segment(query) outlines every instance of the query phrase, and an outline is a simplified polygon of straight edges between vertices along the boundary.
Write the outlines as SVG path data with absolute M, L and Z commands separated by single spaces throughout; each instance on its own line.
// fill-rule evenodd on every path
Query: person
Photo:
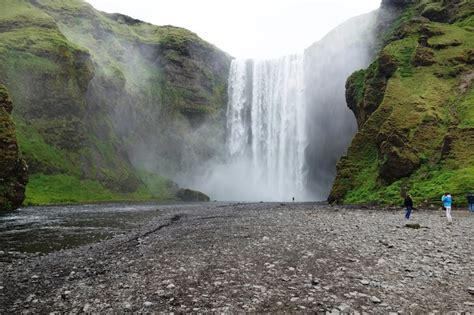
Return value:
M 443 205 L 446 210 L 446 216 L 449 223 L 452 223 L 451 209 L 453 200 L 452 197 L 449 192 L 446 192 L 442 197 L 441 199 L 443 203 Z
M 408 220 L 409 218 L 410 220 L 410 216 L 413 209 L 413 201 L 410 194 L 407 194 L 405 200 L 404 199 L 404 204 L 406 208 L 405 218 Z
M 471 212 L 474 212 L 474 195 L 473 193 L 469 193 L 467 196 L 467 200 L 469 209 Z

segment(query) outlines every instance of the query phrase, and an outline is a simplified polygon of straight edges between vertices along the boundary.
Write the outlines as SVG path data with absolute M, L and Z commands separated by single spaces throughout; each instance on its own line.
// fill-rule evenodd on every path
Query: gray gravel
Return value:
M 410 312 L 474 312 L 474 215 L 464 211 L 454 211 L 454 225 L 448 225 L 441 211 L 414 211 L 411 223 L 420 223 L 419 229 L 407 228 L 402 210 L 361 209 L 336 207 L 314 204 L 210 204 L 187 207 L 160 207 L 156 219 L 144 227 L 99 243 L 37 257 L 29 257 L 0 262 L 0 313 L 9 313 L 125 311 L 158 312 L 284 312 L 289 311 L 405 313 Z

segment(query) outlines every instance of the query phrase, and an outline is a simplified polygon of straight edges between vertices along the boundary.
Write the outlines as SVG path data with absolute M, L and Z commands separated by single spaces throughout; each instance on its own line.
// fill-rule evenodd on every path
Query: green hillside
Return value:
M 370 203 L 399 204 L 401 196 L 409 190 L 417 202 L 440 204 L 438 200 L 445 191 L 451 192 L 459 203 L 465 203 L 465 194 L 474 189 L 474 15 L 474 3 L 470 1 L 423 1 L 404 4 L 403 13 L 394 24 L 390 33 L 386 34 L 384 47 L 369 68 L 355 73 L 348 79 L 346 98 L 358 121 L 359 130 L 345 156 L 337 164 L 337 176 L 329 200 L 342 203 Z
M 26 203 L 41 204 L 49 203 L 118 200 L 166 199 L 174 197 L 175 185 L 164 178 L 182 167 L 189 153 L 198 161 L 212 154 L 214 147 L 197 143 L 190 137 L 205 121 L 220 130 L 222 109 L 225 104 L 226 83 L 230 57 L 188 30 L 169 26 L 159 27 L 118 14 L 108 14 L 97 11 L 84 1 L 75 0 L 0 0 L 0 83 L 6 86 L 15 105 L 13 113 L 20 149 L 29 166 L 30 180 L 27 190 Z M 216 137 L 220 136 L 219 132 L 209 131 Z

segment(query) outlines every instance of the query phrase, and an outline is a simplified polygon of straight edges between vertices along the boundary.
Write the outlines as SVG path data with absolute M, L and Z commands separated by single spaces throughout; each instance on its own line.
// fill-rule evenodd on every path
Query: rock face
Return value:
M 25 189 L 28 179 L 28 169 L 25 161 L 21 156 L 19 150 L 15 132 L 15 126 L 10 116 L 13 108 L 12 102 L 6 89 L 3 85 L 0 85 L 0 211 L 9 210 L 13 210 L 19 207 L 22 203 L 25 197 Z
M 348 106 L 354 113 L 358 123 L 358 131 L 346 154 L 337 164 L 337 175 L 329 198 L 330 202 L 361 203 L 400 203 L 400 193 L 409 190 L 417 201 L 437 200 L 445 189 L 457 195 L 460 203 L 464 200 L 463 195 L 469 191 L 474 183 L 474 135 L 472 131 L 474 127 L 473 87 L 474 69 L 471 57 L 474 50 L 473 21 L 474 3 L 459 1 L 387 1 L 383 4 L 397 6 L 403 9 L 399 18 L 393 24 L 375 61 L 366 69 L 354 73 L 347 81 L 346 97 Z
M 210 197 L 205 194 L 201 192 L 188 189 L 179 189 L 175 196 L 183 201 L 194 202 L 206 202 L 210 201 Z
M 64 200 L 61 185 L 42 192 L 42 182 L 48 178 L 53 182 L 63 179 L 69 182 L 79 181 L 88 188 L 97 187 L 120 199 L 145 192 L 148 197 L 173 198 L 175 194 L 167 188 L 161 176 L 174 179 L 200 172 L 199 165 L 216 154 L 224 136 L 224 119 L 228 73 L 231 57 L 188 30 L 170 26 L 156 26 L 119 14 L 108 14 L 97 11 L 85 1 L 77 0 L 56 1 L 50 0 L 15 1 L 0 0 L 5 13 L 0 16 L 0 82 L 6 86 L 15 102 L 14 117 L 21 149 L 30 169 L 31 174 L 28 194 L 48 197 L 48 203 Z

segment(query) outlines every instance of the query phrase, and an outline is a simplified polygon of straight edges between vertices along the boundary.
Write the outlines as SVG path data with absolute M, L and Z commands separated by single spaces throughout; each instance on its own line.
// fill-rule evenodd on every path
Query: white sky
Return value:
M 379 7 L 381 0 L 240 0 L 236 1 L 222 0 L 86 0 L 99 10 L 113 13 L 117 12 L 158 25 L 172 25 L 187 28 L 231 55 L 240 58 L 266 58 L 301 52 L 342 22 L 354 16 L 369 12 Z

